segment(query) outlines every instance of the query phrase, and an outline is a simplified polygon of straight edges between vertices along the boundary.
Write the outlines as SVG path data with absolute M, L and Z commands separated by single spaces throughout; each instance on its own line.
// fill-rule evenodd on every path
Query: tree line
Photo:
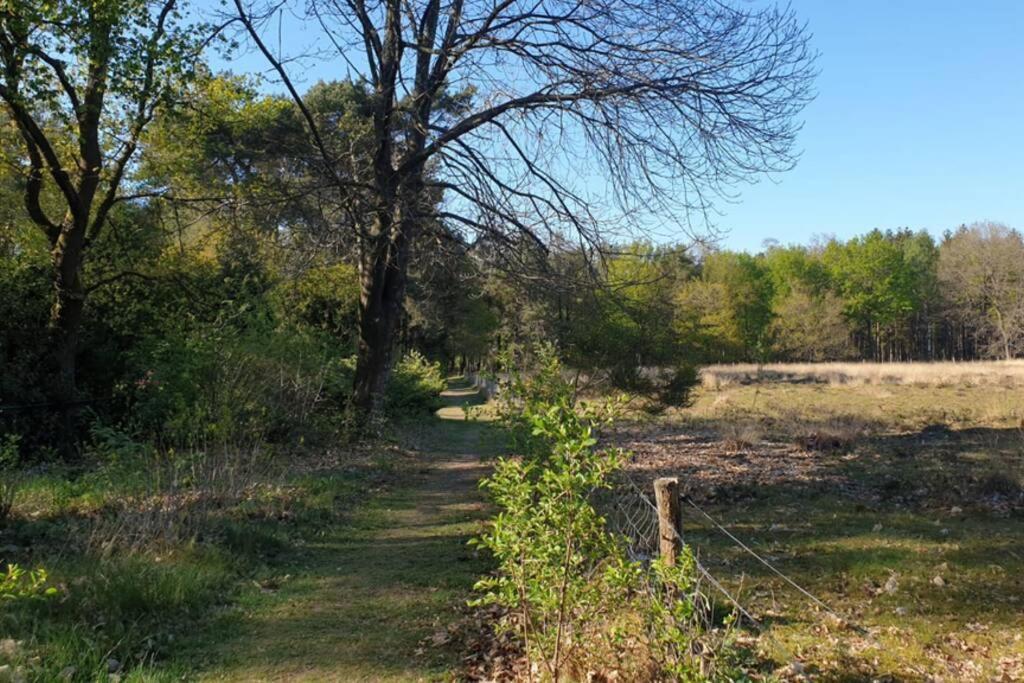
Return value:
M 584 259 L 560 255 L 562 271 L 554 279 L 579 286 L 539 287 L 535 293 L 546 301 L 547 336 L 560 339 L 567 353 L 577 356 L 576 365 L 610 367 L 620 358 L 637 367 L 657 367 L 685 361 L 697 363 L 783 361 L 911 361 L 1008 359 L 1024 355 L 1024 239 L 1019 231 L 997 223 L 978 223 L 947 231 L 938 240 L 926 231 L 876 230 L 845 240 L 828 238 L 807 246 L 770 244 L 757 254 L 717 249 L 694 250 L 641 243 L 614 248 L 595 266 Z

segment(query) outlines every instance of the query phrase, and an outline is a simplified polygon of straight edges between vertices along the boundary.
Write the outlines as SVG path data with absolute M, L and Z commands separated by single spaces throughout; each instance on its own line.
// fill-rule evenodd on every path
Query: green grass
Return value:
M 1024 434 L 1020 429 L 1024 390 L 1004 387 L 840 386 L 810 384 L 762 384 L 701 391 L 693 407 L 633 428 L 638 458 L 633 472 L 650 477 L 677 473 L 698 503 L 777 567 L 867 633 L 837 622 L 714 529 L 694 510 L 684 507 L 685 534 L 711 572 L 740 594 L 740 601 L 769 624 L 760 646 L 781 665 L 797 658 L 819 680 L 1020 680 L 1024 678 L 1024 486 Z M 808 447 L 809 435 L 830 431 L 834 445 L 826 448 Z
M 399 680 L 444 678 L 457 664 L 457 654 L 447 647 L 423 646 L 423 641 L 456 617 L 473 583 L 489 565 L 466 545 L 486 513 L 475 482 L 484 472 L 477 454 L 500 449 L 500 437 L 486 424 L 429 417 L 404 422 L 395 437 L 402 447 L 382 446 L 366 451 L 310 456 L 284 474 L 265 467 L 239 491 L 191 513 L 187 495 L 177 514 L 195 533 L 123 547 L 125 535 L 119 524 L 141 524 L 131 512 L 160 500 L 174 500 L 191 489 L 158 490 L 137 468 L 132 476 L 100 467 L 36 474 L 27 480 L 10 523 L 0 530 L 0 559 L 27 567 L 46 566 L 60 595 L 50 600 L 0 601 L 0 638 L 19 641 L 14 652 L 0 652 L 0 666 L 8 665 L 34 680 L 104 680 L 114 659 L 124 680 Z M 446 398 L 450 413 L 474 397 L 466 392 Z

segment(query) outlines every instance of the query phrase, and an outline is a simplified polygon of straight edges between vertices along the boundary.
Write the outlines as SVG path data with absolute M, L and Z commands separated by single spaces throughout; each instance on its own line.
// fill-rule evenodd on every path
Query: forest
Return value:
M 466 2 L 179 3 L 174 0 L 11 0 L 0 9 L 0 680 L 57 680 L 773 680 L 812 672 L 832 681 L 909 672 L 929 658 L 909 649 L 879 663 L 873 642 L 846 659 L 799 644 L 816 626 L 748 614 L 734 597 L 714 608 L 697 554 L 682 535 L 670 562 L 637 548 L 598 499 L 685 470 L 712 494 L 684 499 L 737 519 L 798 505 L 824 529 L 839 514 L 855 537 L 870 515 L 915 529 L 940 510 L 969 510 L 975 525 L 1012 544 L 1024 496 L 1012 452 L 1019 448 L 1018 359 L 1024 358 L 1024 235 L 1015 227 L 987 220 L 932 231 L 869 225 L 852 238 L 823 235 L 804 245 L 777 234 L 754 253 L 724 247 L 713 221 L 714 204 L 747 178 L 793 168 L 799 115 L 812 99 L 816 56 L 793 10 L 695 2 Z M 789 567 L 818 591 L 869 580 L 883 600 L 897 591 L 882 577 L 933 571 L 908 559 L 872 557 L 859 564 Z M 784 469 L 822 460 L 821 488 L 791 491 L 789 477 L 720 482 L 734 463 L 694 456 L 694 444 Z M 775 384 L 760 371 L 767 364 L 888 364 L 877 380 Z M 326 53 L 288 57 L 280 36 L 285 8 L 330 38 Z M 944 380 L 900 380 L 902 368 L 948 362 L 996 370 L 953 391 Z M 864 447 L 897 460 L 888 476 L 849 463 Z M 913 468 L 939 433 L 945 466 Z M 647 228 L 655 215 L 678 224 L 671 240 L 655 240 Z M 301 59 L 326 61 L 333 77 L 309 83 Z M 260 70 L 233 71 L 225 65 L 245 54 L 260 59 Z M 720 381 L 733 363 L 755 364 L 753 376 Z M 827 596 L 849 611 L 859 610 L 852 590 Z M 940 497 L 950 481 L 965 481 L 961 499 Z M 963 574 L 984 583 L 978 558 Z M 769 627 L 787 646 L 764 645 Z M 668 431 L 684 441 L 664 454 Z M 878 414 L 874 399 L 899 405 Z

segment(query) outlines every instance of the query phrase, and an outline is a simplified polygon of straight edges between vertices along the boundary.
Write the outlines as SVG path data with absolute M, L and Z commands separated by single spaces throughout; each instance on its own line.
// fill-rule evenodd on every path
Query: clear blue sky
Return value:
M 1013 0 L 981 0 L 977 2 L 873 0 L 854 2 L 826 0 L 793 0 L 794 10 L 809 23 L 814 45 L 820 52 L 817 98 L 805 111 L 805 126 L 798 143 L 804 153 L 796 170 L 744 190 L 739 204 L 725 206 L 720 225 L 731 230 L 723 242 L 729 247 L 756 250 L 765 238 L 804 243 L 815 233 L 848 237 L 872 228 L 921 227 L 937 235 L 962 223 L 991 218 L 1024 229 L 1024 2 Z
M 719 227 L 726 230 L 722 246 L 755 251 L 769 238 L 785 243 L 807 243 L 815 234 L 845 238 L 875 228 L 925 228 L 937 235 L 962 223 L 991 219 L 1024 229 L 1024 0 L 981 0 L 972 3 L 950 0 L 793 0 L 793 7 L 813 34 L 812 44 L 820 53 L 817 98 L 804 112 L 805 126 L 797 145 L 804 152 L 796 170 L 743 188 L 736 203 L 720 204 Z M 312 27 L 285 20 L 281 34 L 285 52 L 316 41 Z M 310 64 L 301 81 L 306 87 L 319 79 L 344 77 L 335 64 Z M 248 54 L 229 66 L 237 72 L 265 70 L 265 64 L 258 55 Z

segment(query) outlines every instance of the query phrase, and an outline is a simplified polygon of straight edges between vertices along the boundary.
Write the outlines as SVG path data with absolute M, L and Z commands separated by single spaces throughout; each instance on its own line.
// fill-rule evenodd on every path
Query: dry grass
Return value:
M 701 371 L 702 384 L 708 389 L 718 389 L 738 384 L 773 383 L 816 383 L 834 385 L 910 385 L 933 386 L 1002 386 L 1007 387 L 1024 386 L 1024 360 L 973 362 L 888 363 L 817 363 L 737 364 L 708 366 Z

